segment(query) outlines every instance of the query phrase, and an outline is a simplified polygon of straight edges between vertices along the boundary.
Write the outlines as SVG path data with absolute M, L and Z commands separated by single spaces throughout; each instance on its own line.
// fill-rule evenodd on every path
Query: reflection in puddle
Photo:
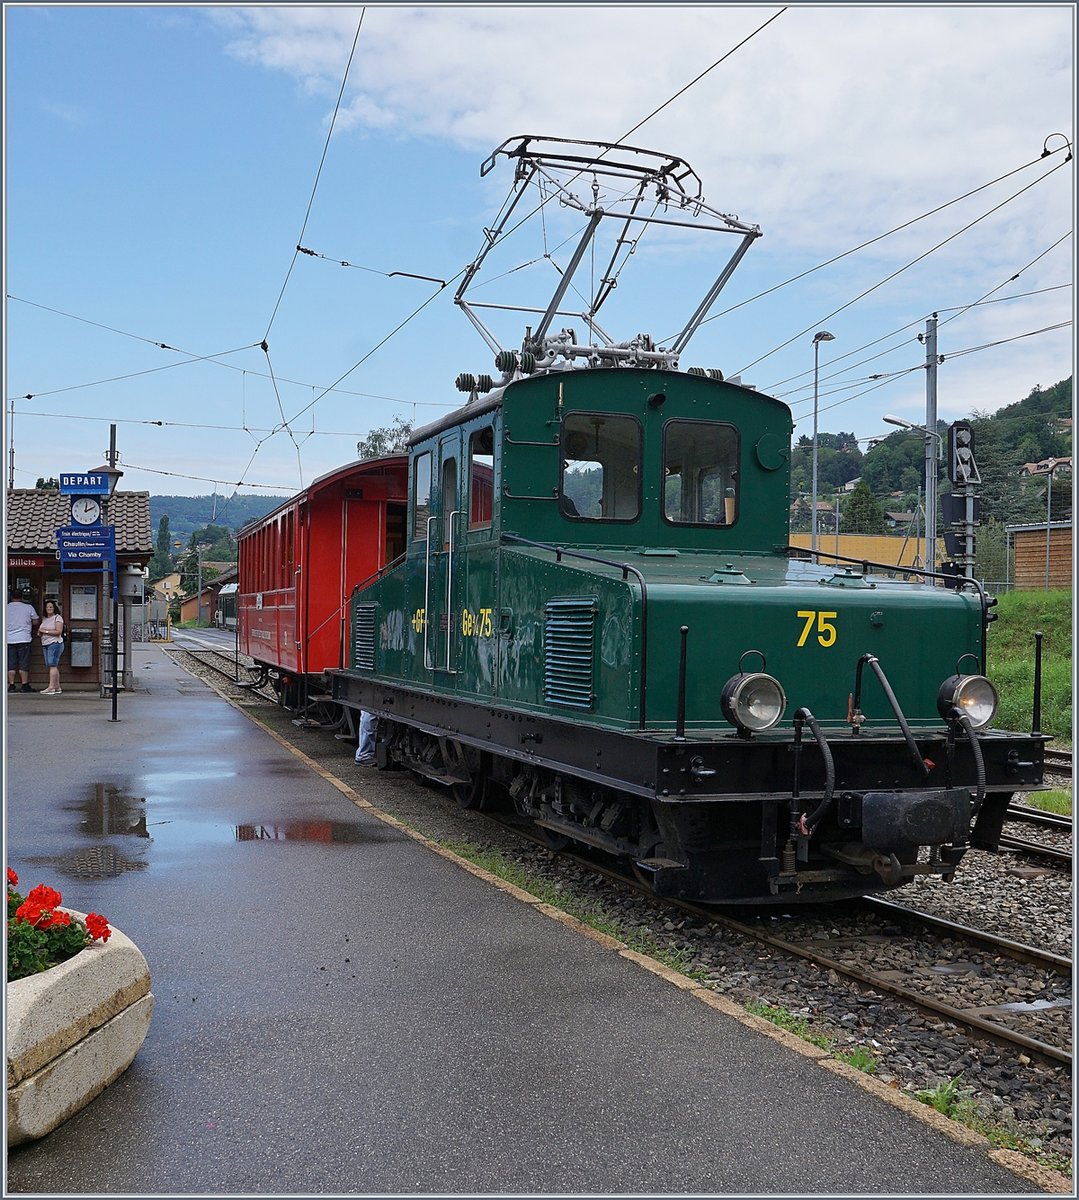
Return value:
M 145 807 L 145 798 L 127 795 L 114 785 L 98 783 L 93 785 L 93 796 L 80 808 L 84 814 L 81 831 L 89 836 L 106 835 L 128 835 L 149 839 Z
M 129 859 L 113 850 L 109 845 L 76 852 L 72 854 L 38 858 L 27 860 L 36 865 L 46 866 L 55 871 L 77 879 L 98 879 L 115 878 L 127 872 L 144 870 L 147 864 L 142 861 Z
M 366 833 L 367 840 L 375 840 L 377 832 L 355 824 L 316 820 L 312 821 L 293 821 L 281 823 L 247 824 L 234 826 L 236 841 L 268 840 L 273 841 L 299 841 L 329 843 L 354 843 L 363 841 Z

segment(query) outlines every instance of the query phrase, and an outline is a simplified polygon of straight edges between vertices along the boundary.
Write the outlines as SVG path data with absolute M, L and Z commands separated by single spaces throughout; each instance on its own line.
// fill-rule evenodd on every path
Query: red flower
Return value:
M 61 893 L 40 883 L 27 894 L 27 901 L 35 903 L 42 909 L 53 909 L 59 906 L 62 901 Z
M 43 914 L 46 910 L 38 903 L 27 898 L 16 910 L 15 915 L 15 919 L 25 921 L 35 927 L 41 919 Z
M 85 922 L 88 932 L 93 940 L 107 941 L 112 931 L 105 917 L 95 913 L 88 913 Z
M 9 886 L 14 887 L 18 885 L 18 877 L 14 870 L 9 867 L 7 869 L 7 880 Z
M 66 926 L 71 924 L 71 917 L 67 912 L 56 912 L 46 913 L 47 920 L 42 923 L 40 927 L 46 929 L 55 926 Z

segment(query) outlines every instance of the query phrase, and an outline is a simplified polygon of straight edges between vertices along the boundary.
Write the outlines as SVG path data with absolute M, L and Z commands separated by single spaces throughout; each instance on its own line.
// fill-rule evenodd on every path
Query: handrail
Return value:
M 448 526 L 447 580 L 446 603 L 447 618 L 446 639 L 446 662 L 445 669 L 448 673 L 452 673 L 451 646 L 455 621 L 454 617 L 453 596 L 453 573 L 455 518 L 461 515 L 464 510 L 452 510 L 447 516 Z
M 608 566 L 621 571 L 624 581 L 630 573 L 634 575 L 640 587 L 641 593 L 641 672 L 639 729 L 644 730 L 646 726 L 647 692 L 647 654 L 648 650 L 647 631 L 647 584 L 641 571 L 632 565 L 577 551 L 503 532 L 499 540 L 528 546 L 553 552 L 558 562 L 565 556 Z
M 437 520 L 436 516 L 430 515 L 427 520 L 425 542 L 424 616 L 423 623 L 423 656 L 424 668 L 428 670 L 434 670 L 434 664 L 428 661 L 429 600 L 430 582 L 430 542 L 432 522 Z

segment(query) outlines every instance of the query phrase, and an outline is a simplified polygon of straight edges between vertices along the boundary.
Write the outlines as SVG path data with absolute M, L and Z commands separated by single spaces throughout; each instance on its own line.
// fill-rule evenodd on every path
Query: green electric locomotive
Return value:
M 449 786 L 465 805 L 511 804 L 557 843 L 575 840 L 625 859 L 661 894 L 737 904 L 830 899 L 893 888 L 923 873 L 951 879 L 968 845 L 994 846 L 1011 794 L 1041 786 L 1043 737 L 992 730 L 997 695 L 984 674 L 989 602 L 973 579 L 958 588 L 889 579 L 866 564 L 827 564 L 795 558 L 788 544 L 792 416 L 784 403 L 707 370 L 678 370 L 676 356 L 642 335 L 628 344 L 547 331 L 562 298 L 557 295 L 518 351 L 498 351 L 499 380 L 459 378 L 467 404 L 411 436 L 406 552 L 350 598 L 348 668 L 328 673 L 334 698 L 348 708 L 378 714 L 378 764 L 402 766 Z M 551 169 L 552 154 L 523 138 L 504 153 Z M 664 156 L 657 176 L 671 195 L 670 173 L 689 168 Z M 739 224 L 737 258 L 757 231 Z M 556 165 L 577 170 L 565 150 Z

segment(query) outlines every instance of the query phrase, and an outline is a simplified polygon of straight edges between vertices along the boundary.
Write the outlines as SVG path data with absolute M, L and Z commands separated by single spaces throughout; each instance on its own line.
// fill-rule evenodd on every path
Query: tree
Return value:
M 864 481 L 860 481 L 844 502 L 842 508 L 843 527 L 850 532 L 865 534 L 882 534 L 886 532 L 886 526 L 884 513 L 869 487 Z
M 373 458 L 402 452 L 406 449 L 408 439 L 412 431 L 412 423 L 396 415 L 391 426 L 371 429 L 366 437 L 357 441 L 357 456 L 361 459 Z
M 173 569 L 173 560 L 171 552 L 171 539 L 168 516 L 164 515 L 159 522 L 155 550 L 149 564 L 150 579 L 159 579 L 170 573 Z
M 59 487 L 59 481 L 54 477 L 38 477 L 35 485 L 35 489 L 44 490 L 57 490 Z
M 230 530 L 224 526 L 210 524 L 192 531 L 189 541 L 189 550 L 195 551 L 201 543 L 203 547 L 202 561 L 212 561 L 235 562 L 238 557 L 237 547 Z

